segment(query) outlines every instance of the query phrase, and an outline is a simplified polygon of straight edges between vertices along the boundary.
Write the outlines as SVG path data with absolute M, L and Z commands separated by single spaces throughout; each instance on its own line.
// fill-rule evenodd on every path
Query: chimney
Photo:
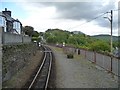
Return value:
M 5 8 L 5 11 L 7 11 L 7 8 Z
M 8 11 L 6 7 L 4 12 L 3 10 L 2 12 L 3 14 L 8 15 L 11 17 L 11 11 Z

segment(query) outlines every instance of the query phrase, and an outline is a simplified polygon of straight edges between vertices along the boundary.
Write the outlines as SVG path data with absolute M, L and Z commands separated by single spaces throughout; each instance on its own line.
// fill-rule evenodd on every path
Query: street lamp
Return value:
M 112 27 L 113 17 L 113 13 L 111 9 L 111 12 L 107 12 L 107 13 L 111 13 L 111 17 L 110 18 L 108 17 L 103 17 L 106 18 L 110 21 L 111 33 L 110 45 L 111 47 L 111 55 L 112 53 L 112 46 L 113 48 L 112 43 Z

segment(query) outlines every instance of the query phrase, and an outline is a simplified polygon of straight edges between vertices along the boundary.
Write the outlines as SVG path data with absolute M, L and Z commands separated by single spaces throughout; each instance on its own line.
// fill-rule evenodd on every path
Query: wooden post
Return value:
M 78 54 L 79 56 L 80 54 L 80 49 L 77 50 Z
M 94 50 L 94 63 L 96 63 L 96 52 Z
M 112 56 L 111 58 L 111 63 L 110 68 L 110 72 L 112 72 Z
M 86 57 L 86 49 L 85 51 L 85 59 Z

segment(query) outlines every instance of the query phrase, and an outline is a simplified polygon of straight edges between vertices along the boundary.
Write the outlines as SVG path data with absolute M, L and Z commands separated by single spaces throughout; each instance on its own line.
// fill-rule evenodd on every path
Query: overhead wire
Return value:
M 68 29 L 68 30 L 81 26 L 90 22 L 104 15 L 108 13 L 107 11 L 106 13 L 104 13 L 90 20 L 86 22 L 75 26 Z
M 106 12 L 102 14 L 88 21 L 81 24 L 79 24 L 75 26 L 68 29 L 69 30 L 74 28 L 79 27 L 88 23 L 96 19 L 97 19 L 102 16 L 110 12 Z M 114 9 L 116 10 L 111 10 L 114 11 L 119 11 L 120 9 Z
M 115 11 L 119 11 L 120 9 L 114 9 L 116 10 L 112 10 Z

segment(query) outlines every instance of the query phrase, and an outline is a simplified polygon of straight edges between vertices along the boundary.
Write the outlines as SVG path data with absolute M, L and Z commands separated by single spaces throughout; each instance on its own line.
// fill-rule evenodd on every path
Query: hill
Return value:
M 89 50 L 92 50 L 100 52 L 104 51 L 105 52 L 109 52 L 110 50 L 110 48 L 109 43 L 108 43 L 105 41 L 99 40 L 90 36 L 86 35 L 81 32 L 77 31 L 76 33 L 76 31 L 72 32 L 66 31 L 68 30 L 54 29 L 48 29 L 45 33 L 44 37 L 46 41 L 46 43 L 60 45 L 64 44 L 63 43 L 67 46 L 73 46 L 77 48 L 81 48 Z
M 91 37 L 102 40 L 109 41 L 110 41 L 111 36 L 109 35 L 93 35 L 95 36 L 91 36 Z M 113 41 L 118 41 L 118 36 L 113 36 Z

